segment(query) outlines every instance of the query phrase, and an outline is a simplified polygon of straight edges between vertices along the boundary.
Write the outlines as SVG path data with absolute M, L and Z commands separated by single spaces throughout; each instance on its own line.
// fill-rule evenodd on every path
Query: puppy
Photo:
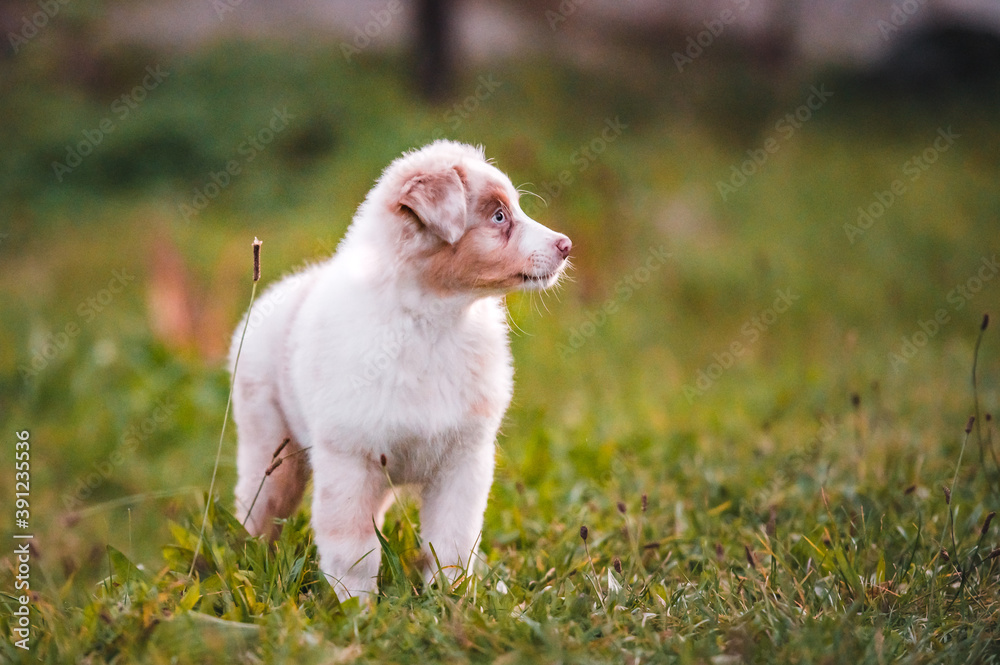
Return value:
M 238 434 L 236 512 L 252 534 L 278 535 L 275 519 L 289 516 L 298 506 L 311 470 L 314 479 L 312 519 L 321 567 L 341 598 L 370 595 L 375 589 L 381 550 L 376 532 L 393 497 L 390 485 L 414 485 L 421 497 L 421 531 L 429 582 L 441 572 L 451 581 L 468 568 L 477 546 L 494 471 L 495 437 L 512 395 L 513 373 L 503 295 L 514 290 L 543 290 L 555 284 L 566 266 L 571 240 L 529 218 L 518 205 L 519 194 L 509 179 L 486 159 L 480 148 L 439 140 L 390 164 L 360 207 L 334 256 L 276 284 L 261 297 L 250 319 L 234 384 L 233 405 Z M 275 448 L 286 438 L 292 440 L 283 452 L 284 462 L 264 479 Z M 243 327 L 239 325 L 232 341 L 231 370 Z

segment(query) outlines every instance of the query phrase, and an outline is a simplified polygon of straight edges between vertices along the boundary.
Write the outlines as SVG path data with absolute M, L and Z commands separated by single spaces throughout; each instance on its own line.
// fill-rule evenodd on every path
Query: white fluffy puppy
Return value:
M 321 567 L 341 598 L 374 592 L 381 551 L 375 532 L 393 498 L 385 473 L 396 484 L 415 485 L 421 496 L 421 528 L 430 580 L 438 574 L 430 545 L 449 579 L 468 566 L 477 544 L 493 476 L 496 433 L 512 396 L 512 366 L 502 294 L 514 290 L 541 290 L 556 284 L 572 247 L 569 238 L 535 222 L 522 211 L 510 180 L 485 159 L 481 149 L 449 141 L 438 141 L 393 161 L 367 196 L 334 256 L 272 286 L 256 304 L 244 342 L 232 399 L 239 440 L 236 510 L 252 534 L 277 534 L 275 518 L 289 516 L 299 504 L 311 468 L 314 479 L 312 519 Z M 309 453 L 290 456 L 260 486 L 275 449 L 286 437 L 292 439 L 283 456 L 307 448 Z M 242 323 L 233 339 L 232 358 L 239 343 Z

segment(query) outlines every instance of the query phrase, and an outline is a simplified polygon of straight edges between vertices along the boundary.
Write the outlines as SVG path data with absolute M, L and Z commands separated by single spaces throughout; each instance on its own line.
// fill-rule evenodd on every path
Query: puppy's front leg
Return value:
M 495 449 L 494 445 L 495 433 L 491 431 L 472 447 L 455 453 L 445 469 L 422 490 L 421 528 L 427 566 L 424 579 L 430 583 L 439 576 L 438 562 L 447 580 L 454 583 L 463 570 L 470 570 L 481 533 L 483 518 L 493 477 Z M 437 562 L 430 548 L 431 544 L 437 556 Z
M 373 523 L 380 527 L 391 498 L 384 477 L 371 461 L 358 456 L 331 453 L 320 450 L 313 454 L 314 487 L 312 510 L 312 518 L 321 569 L 342 601 L 351 596 L 360 596 L 363 602 L 376 588 L 376 579 L 382 554 Z

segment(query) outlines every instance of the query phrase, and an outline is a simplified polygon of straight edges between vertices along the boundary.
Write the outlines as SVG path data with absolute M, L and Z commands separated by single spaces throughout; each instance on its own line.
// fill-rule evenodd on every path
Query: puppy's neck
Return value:
M 444 323 L 461 319 L 477 302 L 484 300 L 495 302 L 503 299 L 500 295 L 459 291 L 443 291 L 435 288 L 422 278 L 419 257 L 428 251 L 421 238 L 400 232 L 399 228 L 388 227 L 360 213 L 337 253 L 351 263 L 350 273 L 370 290 L 373 297 L 384 298 L 400 310 L 417 319 L 438 320 Z
M 445 325 L 459 321 L 480 302 L 486 300 L 497 302 L 501 298 L 494 296 L 487 296 L 465 293 L 440 293 L 429 290 L 411 275 L 400 274 L 398 280 L 390 286 L 391 295 L 396 301 L 400 309 L 416 319 L 423 319 Z

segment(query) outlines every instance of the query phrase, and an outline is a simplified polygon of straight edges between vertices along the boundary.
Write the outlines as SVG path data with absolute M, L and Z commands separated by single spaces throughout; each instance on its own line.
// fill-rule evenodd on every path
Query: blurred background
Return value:
M 581 482 L 621 494 L 636 484 L 683 496 L 672 480 L 677 467 L 702 469 L 710 484 L 756 460 L 802 450 L 826 427 L 883 428 L 887 446 L 829 454 L 857 455 L 857 484 L 903 452 L 908 464 L 943 447 L 968 414 L 971 358 L 982 315 L 1000 304 L 997 267 L 1000 160 L 1000 5 L 990 0 L 925 0 L 501 1 L 37 0 L 0 3 L 0 368 L 0 418 L 6 438 L 1 459 L 10 460 L 14 431 L 32 431 L 32 514 L 40 560 L 54 577 L 98 568 L 107 543 L 155 566 L 170 517 L 196 504 L 208 485 L 228 390 L 223 354 L 250 295 L 250 241 L 262 238 L 264 283 L 331 254 L 380 170 L 402 152 L 442 137 L 480 144 L 516 184 L 538 194 L 521 202 L 533 217 L 573 238 L 575 269 L 556 294 L 510 296 L 517 393 L 500 441 L 500 465 L 486 531 L 497 535 L 510 525 L 504 506 L 526 490 L 542 519 Z M 986 409 L 998 402 L 1000 345 L 992 328 L 980 351 L 980 396 Z M 231 502 L 235 437 L 230 429 L 224 444 L 218 492 Z

